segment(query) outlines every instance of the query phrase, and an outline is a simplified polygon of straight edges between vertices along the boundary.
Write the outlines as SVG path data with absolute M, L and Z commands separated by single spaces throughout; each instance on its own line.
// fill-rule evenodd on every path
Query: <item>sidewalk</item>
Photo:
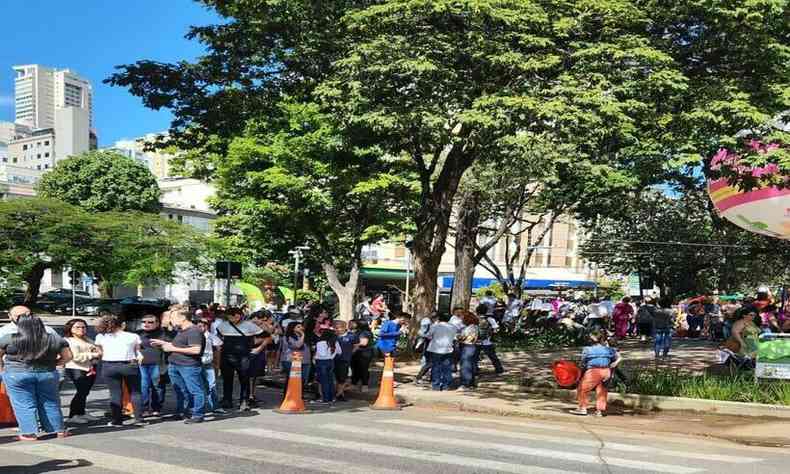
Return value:
M 458 392 L 454 391 L 436 392 L 411 383 L 419 368 L 418 364 L 412 362 L 396 363 L 397 397 L 405 404 L 423 407 L 507 416 L 516 416 L 580 424 L 584 426 L 613 428 L 632 431 L 674 433 L 722 439 L 753 445 L 774 446 L 790 446 L 790 418 L 753 417 L 682 411 L 647 411 L 628 408 L 621 400 L 609 401 L 609 416 L 603 419 L 573 416 L 567 413 L 577 405 L 567 399 L 568 392 L 564 392 L 565 398 L 540 393 L 545 389 L 556 388 L 550 367 L 552 361 L 562 358 L 572 359 L 578 356 L 580 348 L 553 351 L 507 352 L 499 354 L 507 372 L 497 377 L 488 359 L 483 357 L 480 366 L 479 388 L 472 392 Z M 703 373 L 707 368 L 716 364 L 715 345 L 706 341 L 682 340 L 674 342 L 673 357 L 661 366 L 678 367 L 694 373 Z M 628 371 L 655 365 L 652 348 L 637 341 L 627 341 L 620 347 Z M 370 385 L 378 383 L 378 369 Z

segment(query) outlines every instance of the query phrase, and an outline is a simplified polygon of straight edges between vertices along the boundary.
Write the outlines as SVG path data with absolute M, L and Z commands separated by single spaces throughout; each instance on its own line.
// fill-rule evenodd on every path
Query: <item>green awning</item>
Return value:
M 361 271 L 361 276 L 363 279 L 374 280 L 406 280 L 406 271 L 398 269 L 372 268 L 363 268 Z M 410 278 L 414 279 L 414 273 L 413 270 L 410 274 Z

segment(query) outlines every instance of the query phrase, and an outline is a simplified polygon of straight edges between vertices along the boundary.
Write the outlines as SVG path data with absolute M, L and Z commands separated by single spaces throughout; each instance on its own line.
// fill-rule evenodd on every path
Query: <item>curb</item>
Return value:
M 608 398 L 609 403 L 619 402 L 628 408 L 640 411 L 687 411 L 714 414 L 769 418 L 790 419 L 790 406 L 700 399 L 634 394 L 609 393 Z M 547 396 L 572 403 L 576 401 L 576 390 L 549 388 L 544 389 L 526 388 L 518 389 L 500 387 L 499 391 L 519 392 Z

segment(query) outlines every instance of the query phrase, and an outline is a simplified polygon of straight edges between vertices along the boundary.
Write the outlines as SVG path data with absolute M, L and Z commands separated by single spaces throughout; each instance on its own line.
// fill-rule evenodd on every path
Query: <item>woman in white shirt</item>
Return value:
M 102 355 L 102 372 L 110 391 L 111 399 L 110 403 L 112 420 L 107 426 L 122 426 L 123 414 L 122 406 L 123 394 L 123 382 L 127 386 L 130 392 L 134 412 L 135 426 L 141 426 L 147 424 L 143 421 L 142 414 L 141 380 L 139 369 L 139 364 L 142 359 L 142 355 L 140 351 L 141 342 L 140 337 L 136 334 L 124 331 L 124 325 L 117 316 L 109 315 L 99 319 L 96 324 L 97 335 L 94 344 L 100 348 Z
M 319 381 L 322 400 L 323 403 L 333 403 L 335 396 L 334 363 L 335 357 L 341 354 L 342 350 L 337 340 L 337 336 L 333 330 L 328 329 L 323 331 L 317 344 L 314 358 L 317 376 Z

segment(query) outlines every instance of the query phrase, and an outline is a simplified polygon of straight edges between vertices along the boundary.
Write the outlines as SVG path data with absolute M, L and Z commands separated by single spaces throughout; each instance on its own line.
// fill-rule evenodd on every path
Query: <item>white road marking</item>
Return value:
M 554 424 L 536 422 L 526 418 L 522 420 L 508 419 L 497 417 L 488 418 L 480 417 L 448 416 L 441 416 L 441 420 L 465 421 L 521 427 L 527 429 L 542 429 L 570 433 L 584 433 L 595 432 L 598 436 L 615 438 L 634 437 L 664 441 L 692 443 L 696 445 L 706 445 L 718 448 L 725 446 L 729 449 L 739 449 L 739 446 L 725 440 L 712 441 L 691 436 L 674 433 L 654 434 L 646 434 L 643 430 L 649 428 L 637 427 L 631 430 L 626 430 L 615 432 L 600 432 L 608 427 L 603 425 L 587 424 L 583 427 L 565 422 L 561 422 Z M 753 447 L 749 447 L 749 451 L 754 451 Z
M 433 429 L 463 433 L 471 433 L 524 440 L 524 439 L 557 443 L 576 446 L 598 448 L 601 444 L 596 440 L 574 439 L 575 438 L 552 436 L 526 432 L 501 431 L 496 429 L 449 425 L 406 420 L 382 420 L 383 423 L 395 424 L 417 428 Z M 646 451 L 653 454 L 729 463 L 755 463 L 763 461 L 762 459 L 739 456 L 733 456 L 718 454 L 701 453 L 690 451 L 664 449 L 651 446 L 611 442 L 604 440 L 604 449 L 610 449 L 616 451 L 644 453 Z
M 7 451 L 14 451 L 50 459 L 58 459 L 71 460 L 84 459 L 92 464 L 92 466 L 128 474 L 150 474 L 157 472 L 171 474 L 216 474 L 216 472 L 189 468 L 136 458 L 121 456 L 105 452 L 79 448 L 54 442 L 43 442 L 41 443 L 21 443 L 10 446 L 4 446 L 0 448 Z
M 497 443 L 476 440 L 472 441 L 465 439 L 452 439 L 435 435 L 421 435 L 414 433 L 386 431 L 386 436 L 390 439 L 398 439 L 416 441 L 451 446 L 483 448 L 496 451 L 529 456 L 533 456 L 599 465 L 603 464 L 602 459 L 607 465 L 627 468 L 633 470 L 644 470 L 654 472 L 662 472 L 674 474 L 685 474 L 699 472 L 704 469 L 693 468 L 682 466 L 649 462 L 589 454 L 569 452 L 561 449 L 555 450 Z M 321 425 L 324 428 L 351 434 L 366 435 L 375 435 L 379 430 L 335 424 Z
M 431 451 L 427 451 L 398 447 L 391 450 L 392 455 L 397 457 L 429 462 L 455 465 L 470 468 L 488 469 L 517 474 L 567 474 L 575 471 L 569 471 L 519 464 L 508 463 L 499 461 L 454 455 Z M 338 438 L 327 438 L 263 429 L 245 428 L 243 429 L 224 430 L 229 433 L 247 435 L 276 440 L 321 446 L 330 449 L 337 444 Z M 356 449 L 373 453 L 381 452 L 382 444 L 371 444 L 354 441 L 351 445 Z M 378 431 L 376 439 L 389 437 L 390 433 Z M 377 472 L 377 468 L 370 468 L 370 472 Z
M 207 453 L 215 455 L 221 452 L 223 456 L 309 470 L 343 474 L 370 474 L 374 469 L 376 473 L 391 474 L 405 474 L 409 471 L 384 469 L 379 467 L 360 466 L 350 462 L 335 461 L 318 457 L 309 457 L 301 456 L 290 453 L 273 451 L 269 449 L 260 449 L 226 443 L 220 443 L 179 437 L 167 435 L 149 435 L 145 436 L 124 438 L 128 441 L 176 448 Z

